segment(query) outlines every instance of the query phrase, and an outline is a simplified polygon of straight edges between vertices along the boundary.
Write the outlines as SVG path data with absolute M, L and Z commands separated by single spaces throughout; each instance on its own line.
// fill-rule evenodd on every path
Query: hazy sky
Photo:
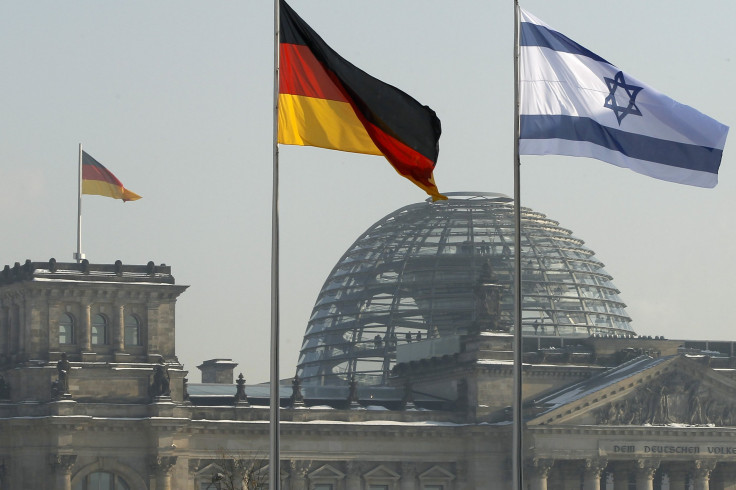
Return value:
M 268 380 L 272 165 L 273 1 L 35 1 L 7 0 L 0 3 L 0 268 L 24 259 L 71 261 L 76 245 L 78 143 L 144 199 L 129 204 L 98 196 L 83 197 L 83 250 L 92 263 L 167 263 L 179 283 L 191 286 L 177 302 L 177 351 L 193 383 L 201 380 L 196 366 L 211 357 L 232 358 L 250 383 Z M 594 160 L 562 157 L 523 157 L 521 203 L 558 221 L 587 243 L 612 274 L 637 333 L 679 338 L 736 340 L 729 311 L 736 258 L 736 143 L 727 140 L 718 187 L 708 190 L 659 181 Z M 452 2 L 432 0 L 292 0 L 290 4 L 334 49 L 365 71 L 407 92 L 436 111 L 444 126 L 435 178 L 440 190 L 513 192 L 512 141 L 513 107 L 513 1 Z M 733 127 L 736 116 L 733 20 L 736 6 L 732 0 L 620 0 L 615 3 L 588 0 L 528 1 L 521 5 L 551 26 L 660 91 Z M 281 378 L 293 375 L 304 330 L 318 292 L 336 261 L 361 232 L 396 208 L 426 199 L 422 191 L 398 175 L 383 158 L 302 147 L 281 147 Z

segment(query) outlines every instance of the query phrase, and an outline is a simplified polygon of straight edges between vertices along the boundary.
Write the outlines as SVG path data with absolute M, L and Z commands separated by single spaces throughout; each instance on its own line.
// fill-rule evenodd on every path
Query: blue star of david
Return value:
M 611 109 L 616 115 L 619 125 L 626 115 L 632 114 L 638 116 L 643 116 L 635 104 L 636 95 L 644 88 L 627 84 L 624 78 L 623 72 L 619 71 L 612 80 L 606 76 L 604 79 L 609 89 L 609 93 L 605 100 L 604 107 Z M 615 95 L 618 88 L 624 89 L 629 99 L 627 107 L 619 105 Z

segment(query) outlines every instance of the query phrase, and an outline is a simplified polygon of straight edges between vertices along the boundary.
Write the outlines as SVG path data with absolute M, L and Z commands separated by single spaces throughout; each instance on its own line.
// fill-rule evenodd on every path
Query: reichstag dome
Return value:
M 336 264 L 320 291 L 306 330 L 298 364 L 298 374 L 306 385 L 343 385 L 353 376 L 362 384 L 384 385 L 396 358 L 397 345 L 476 331 L 513 331 L 513 274 L 514 210 L 512 198 L 496 193 L 447 193 L 449 200 L 411 204 L 384 217 L 363 233 L 349 248 Z M 609 274 L 579 238 L 542 213 L 522 208 L 522 325 L 525 336 L 571 338 L 595 335 L 634 336 L 628 315 Z

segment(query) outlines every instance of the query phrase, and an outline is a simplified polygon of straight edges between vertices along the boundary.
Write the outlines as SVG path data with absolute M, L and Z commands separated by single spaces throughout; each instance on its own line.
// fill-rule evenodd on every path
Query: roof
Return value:
M 237 388 L 236 384 L 192 383 L 187 385 L 187 391 L 192 404 L 208 406 L 233 404 Z M 339 409 L 348 408 L 349 386 L 302 386 L 302 393 L 306 406 L 321 406 Z M 357 388 L 361 405 L 383 406 L 388 409 L 400 409 L 404 395 L 404 388 L 364 385 Z M 245 386 L 245 392 L 251 404 L 268 406 L 270 402 L 270 383 Z M 431 395 L 413 392 L 414 403 L 418 406 L 426 408 L 439 409 L 446 405 L 448 401 Z M 281 406 L 288 407 L 292 392 L 292 386 L 279 386 L 279 393 Z
M 61 263 L 52 258 L 46 262 L 33 262 L 27 259 L 22 266 L 18 261 L 11 267 L 7 264 L 0 273 L 0 285 L 12 284 L 27 281 L 60 281 L 113 282 L 161 284 L 174 284 L 175 280 L 171 273 L 171 267 L 164 264 L 156 265 L 151 261 L 144 265 L 125 265 L 119 260 L 112 264 L 90 264 L 86 259 L 78 263 Z
M 654 358 L 647 356 L 640 356 L 619 366 L 595 375 L 583 381 L 576 383 L 537 399 L 531 402 L 533 405 L 544 408 L 540 415 L 604 389 L 622 380 L 670 360 L 678 356 L 669 356 Z

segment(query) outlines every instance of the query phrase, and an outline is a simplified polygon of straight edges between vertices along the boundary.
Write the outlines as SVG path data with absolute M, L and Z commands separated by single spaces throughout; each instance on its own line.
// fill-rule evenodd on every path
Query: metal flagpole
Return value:
M 522 407 L 522 327 L 521 323 L 522 309 L 521 245 L 521 214 L 520 191 L 519 126 L 519 11 L 518 0 L 514 0 L 514 207 L 515 229 L 514 282 L 515 291 L 514 296 L 515 313 L 514 318 L 514 339 L 513 343 L 514 357 L 513 375 L 514 379 L 513 422 L 513 454 L 512 458 L 513 490 L 523 490 L 523 449 L 522 432 L 523 428 Z
M 78 168 L 78 209 L 77 232 L 77 252 L 73 255 L 78 264 L 84 259 L 84 255 L 82 253 L 82 233 L 81 235 L 82 217 L 81 211 L 82 209 L 82 186 L 83 158 L 82 156 L 83 152 L 81 143 L 79 143 Z
M 279 84 L 280 48 L 280 9 L 279 0 L 274 0 L 274 59 L 273 134 L 272 225 L 271 274 L 271 329 L 270 378 L 270 450 L 269 473 L 269 490 L 280 490 L 280 426 L 279 359 L 279 225 L 278 202 L 279 176 L 278 165 L 279 161 L 278 140 L 278 106 Z

